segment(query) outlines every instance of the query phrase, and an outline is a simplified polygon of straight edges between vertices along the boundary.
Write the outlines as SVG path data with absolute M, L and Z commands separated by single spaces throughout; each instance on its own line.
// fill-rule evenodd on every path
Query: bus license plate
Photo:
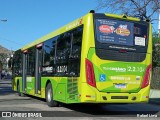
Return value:
M 115 84 L 115 88 L 126 88 L 126 84 Z

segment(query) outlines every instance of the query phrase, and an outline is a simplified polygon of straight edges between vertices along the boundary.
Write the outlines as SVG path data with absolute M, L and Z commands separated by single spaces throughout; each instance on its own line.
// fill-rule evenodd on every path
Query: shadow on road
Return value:
M 150 98 L 151 101 L 159 101 L 160 103 L 160 98 Z
M 15 93 L 12 89 L 11 84 L 11 80 L 7 79 L 5 80 L 0 80 L 0 96 L 5 95 L 9 95 Z
M 0 96 L 14 94 L 15 93 L 10 86 L 6 86 L 4 87 L 0 86 Z
M 160 98 L 150 98 L 149 103 L 154 104 L 160 105 Z
M 104 104 L 98 105 L 100 104 L 73 104 L 71 105 L 65 105 L 63 106 L 74 111 L 82 113 L 86 113 L 87 115 L 100 116 L 120 116 L 122 117 L 127 115 L 128 116 L 134 116 L 134 117 L 138 115 L 136 114 L 153 114 L 151 115 L 157 114 L 160 110 L 160 109 L 151 110 L 150 112 L 150 108 L 146 106 L 146 108 L 145 106 L 143 111 L 143 109 L 141 110 L 136 109 L 136 107 L 135 108 L 131 108 L 128 106 L 124 104 L 123 105 L 121 104 L 110 104 L 108 105 Z M 137 106 L 138 104 L 135 104 L 135 106 Z M 139 106 L 141 106 L 141 105 L 140 103 Z M 145 110 L 147 109 L 148 111 Z M 132 105 L 134 105 L 133 103 Z

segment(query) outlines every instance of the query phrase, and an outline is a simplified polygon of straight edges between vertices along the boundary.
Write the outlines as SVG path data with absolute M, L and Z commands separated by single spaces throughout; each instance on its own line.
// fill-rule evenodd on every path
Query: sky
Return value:
M 91 9 L 96 9 L 97 4 L 98 6 L 97 0 L 0 0 L 0 20 L 7 19 L 7 22 L 0 22 L 0 45 L 10 50 L 15 50 L 19 49 L 25 45 L 30 43 L 39 38 L 59 28 L 88 13 Z M 157 23 L 153 23 L 155 32 L 157 29 Z M 103 12 L 105 11 L 101 11 L 99 12 Z
M 86 14 L 92 9 L 96 8 L 96 2 L 85 0 L 32 0 L 0 0 L 0 20 L 5 19 L 7 19 L 7 22 L 0 22 L 0 45 L 1 45 L 11 50 L 16 50 L 27 44 L 32 42 L 37 39 L 61 27 Z

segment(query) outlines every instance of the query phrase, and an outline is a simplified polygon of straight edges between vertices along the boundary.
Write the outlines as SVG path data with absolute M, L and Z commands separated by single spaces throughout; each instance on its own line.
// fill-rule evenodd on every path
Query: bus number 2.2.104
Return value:
M 128 72 L 144 72 L 144 67 L 138 67 L 128 66 L 127 69 Z

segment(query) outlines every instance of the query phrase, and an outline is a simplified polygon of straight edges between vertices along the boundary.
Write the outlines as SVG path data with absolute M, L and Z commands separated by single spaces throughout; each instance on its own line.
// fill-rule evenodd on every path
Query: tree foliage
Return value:
M 6 67 L 7 61 L 6 60 L 8 56 L 8 55 L 4 53 L 0 53 L 0 65 L 2 69 L 5 65 Z
M 146 19 L 155 20 L 154 15 L 157 11 L 158 13 L 158 9 L 160 9 L 160 0 L 97 0 L 98 3 L 97 10 L 105 9 L 108 12 L 121 14 L 125 14 L 130 16 L 137 17 L 142 19 Z
M 0 60 L 0 72 L 1 72 L 3 68 L 2 63 Z
M 152 56 L 153 62 L 153 68 L 158 67 L 160 67 L 160 38 L 158 38 L 158 34 L 154 33 L 153 34 L 153 58 Z

